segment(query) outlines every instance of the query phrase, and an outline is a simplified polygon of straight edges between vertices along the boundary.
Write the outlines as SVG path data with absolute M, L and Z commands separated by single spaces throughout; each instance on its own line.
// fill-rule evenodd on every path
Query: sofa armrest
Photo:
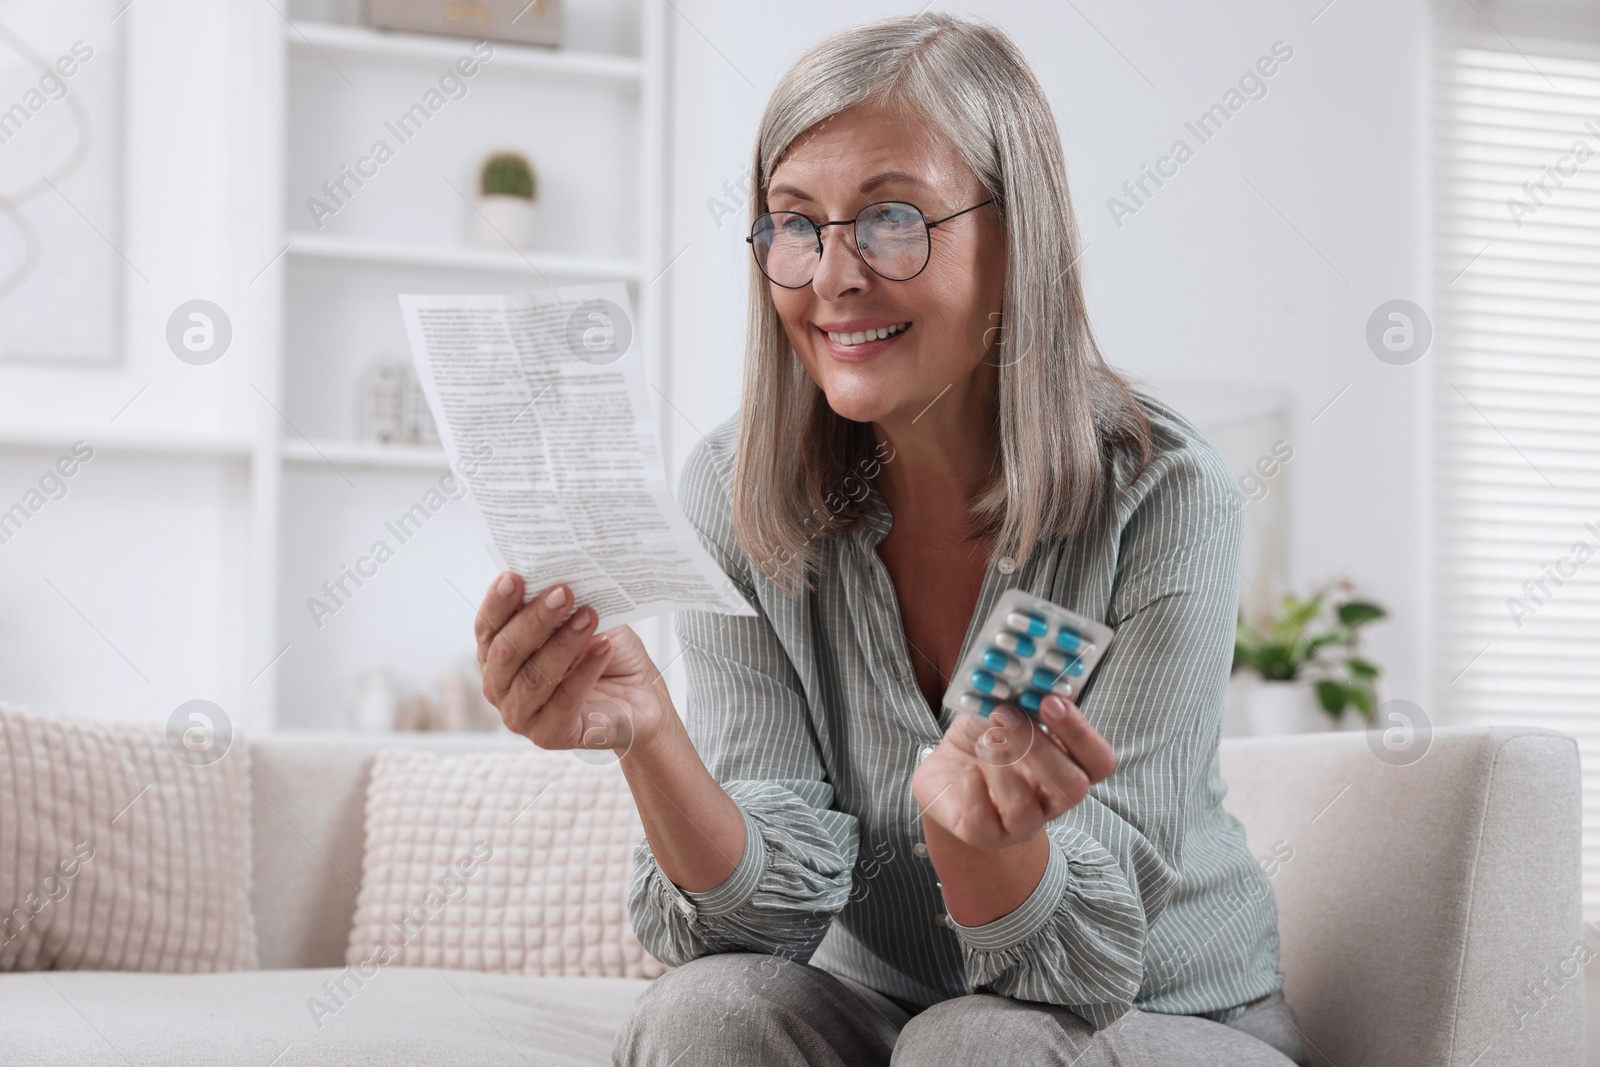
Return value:
M 1576 742 L 1567 735 L 1532 727 L 1454 727 L 1435 730 L 1425 756 L 1405 766 L 1378 759 L 1366 733 L 1343 732 L 1223 741 L 1222 770 L 1230 788 L 1225 807 L 1243 822 L 1252 851 L 1260 856 L 1293 850 L 1271 877 L 1278 905 L 1285 995 L 1300 1021 L 1312 1063 L 1470 1067 L 1539 1064 L 1543 1067 L 1578 1067 L 1584 1055 L 1580 846 L 1581 788 Z

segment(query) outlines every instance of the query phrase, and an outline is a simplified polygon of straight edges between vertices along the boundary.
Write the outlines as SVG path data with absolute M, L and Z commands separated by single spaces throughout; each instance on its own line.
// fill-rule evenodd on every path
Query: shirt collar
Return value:
M 874 550 L 891 529 L 893 521 L 892 512 L 874 484 L 867 483 L 867 494 L 863 501 L 862 521 L 853 532 L 865 549 Z

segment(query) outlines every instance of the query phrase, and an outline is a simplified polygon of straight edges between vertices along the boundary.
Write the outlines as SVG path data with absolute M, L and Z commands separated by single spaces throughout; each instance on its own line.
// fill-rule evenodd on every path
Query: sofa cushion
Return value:
M 34 1067 L 126 1067 L 131 1063 L 178 1067 L 246 1063 L 276 1067 L 425 1064 L 434 1067 L 492 1064 L 592 1067 L 609 1064 L 612 1038 L 638 994 L 650 984 L 644 980 L 540 978 L 390 967 L 358 986 L 345 969 L 258 971 L 210 976 L 119 974 L 96 972 L 0 975 L 0 999 L 6 1024 L 0 1028 L 0 1063 L 26 1063 Z M 346 992 L 324 988 L 342 980 Z
M 374 760 L 366 807 L 366 839 L 362 878 L 346 961 L 348 965 L 430 966 L 526 975 L 654 978 L 667 968 L 645 952 L 634 934 L 625 907 L 635 848 L 644 831 L 619 765 L 586 763 L 570 753 L 529 749 L 523 752 L 446 755 L 411 749 L 385 749 Z
M 250 776 L 248 747 L 236 739 L 228 745 L 215 719 L 177 719 L 179 733 L 170 738 L 162 724 L 104 724 L 63 719 L 0 704 L 0 909 L 0 971 L 77 969 L 200 972 L 255 968 L 257 957 L 250 884 Z

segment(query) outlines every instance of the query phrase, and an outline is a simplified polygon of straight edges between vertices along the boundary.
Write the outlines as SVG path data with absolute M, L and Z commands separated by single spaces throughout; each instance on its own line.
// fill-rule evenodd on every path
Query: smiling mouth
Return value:
M 840 332 L 825 332 L 830 341 L 840 346 L 851 347 L 894 336 L 905 331 L 911 324 L 907 321 L 890 326 L 869 330 L 846 333 Z

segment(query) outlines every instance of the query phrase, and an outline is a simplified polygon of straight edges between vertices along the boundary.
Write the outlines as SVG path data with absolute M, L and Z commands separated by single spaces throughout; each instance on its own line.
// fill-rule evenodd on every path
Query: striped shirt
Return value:
M 954 719 L 948 708 L 933 712 L 916 684 L 892 580 L 875 550 L 892 518 L 876 488 L 866 489 L 864 522 L 825 539 L 813 589 L 786 597 L 737 546 L 730 523 L 736 415 L 695 446 L 681 479 L 679 502 L 709 551 L 759 613 L 755 618 L 683 611 L 675 621 L 690 684 L 684 722 L 703 762 L 744 814 L 747 845 L 725 882 L 703 893 L 680 890 L 661 872 L 646 841 L 638 846 L 627 900 L 631 922 L 645 949 L 670 966 L 715 952 L 748 951 L 797 958 L 919 1007 L 976 991 L 1065 1006 L 1099 1030 L 1133 1008 L 1230 1021 L 1250 1002 L 1282 987 L 1276 908 L 1268 878 L 1247 849 L 1242 825 L 1226 811 L 1217 750 L 1238 605 L 1243 503 L 1221 454 L 1189 420 L 1157 399 L 1136 392 L 1152 423 L 1154 445 L 1150 465 L 1128 486 L 1136 459 L 1119 453 L 1111 467 L 1115 490 L 1079 535 L 1047 540 L 1021 567 L 1001 559 L 987 568 L 962 655 L 1004 589 L 1019 587 L 1110 626 L 1116 635 L 1079 698 L 1080 708 L 1117 755 L 1116 769 L 1076 806 L 1045 826 L 1051 843 L 1041 883 L 1015 911 L 984 925 L 964 928 L 948 916 L 926 848 L 910 778 Z

